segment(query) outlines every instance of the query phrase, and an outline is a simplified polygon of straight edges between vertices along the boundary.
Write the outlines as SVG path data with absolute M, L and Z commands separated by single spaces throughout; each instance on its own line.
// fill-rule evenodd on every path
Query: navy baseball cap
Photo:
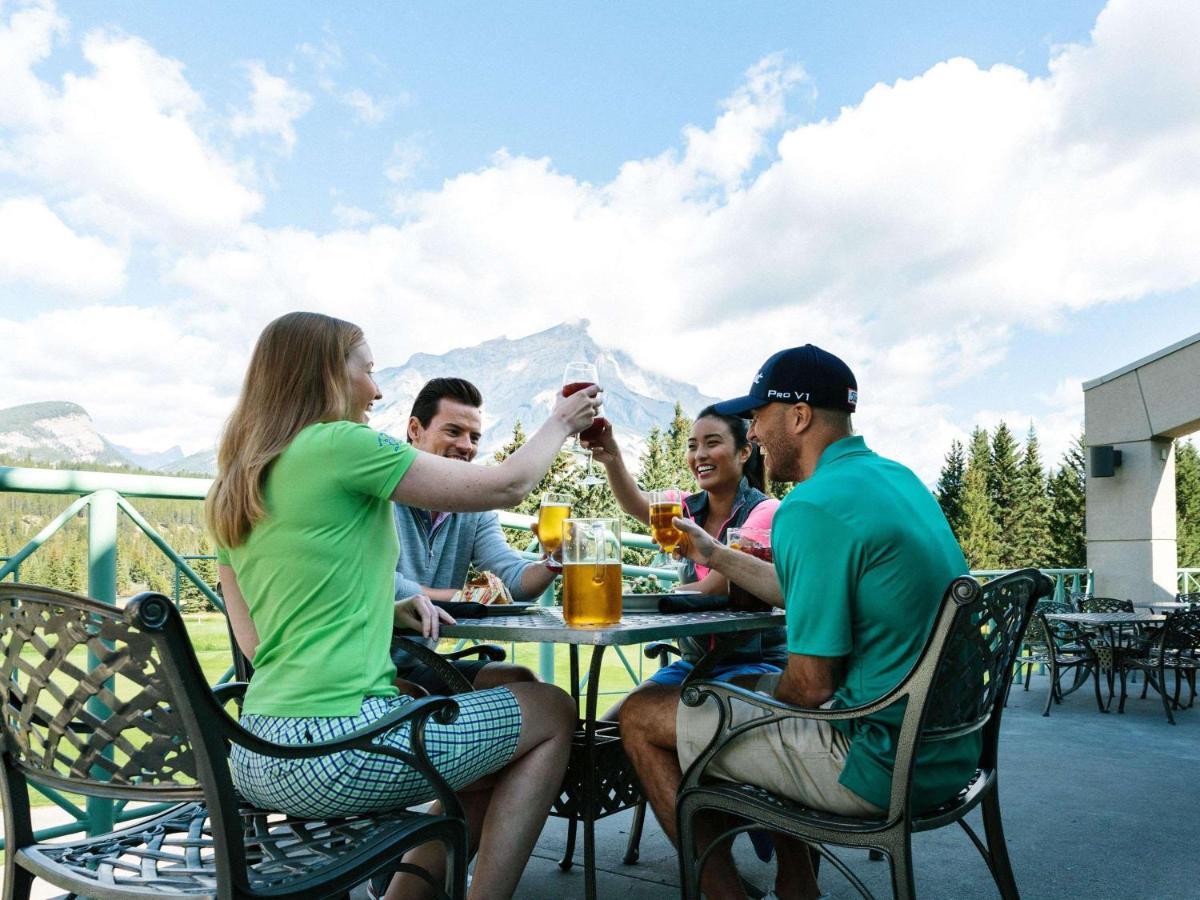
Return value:
M 748 417 L 753 410 L 772 402 L 798 403 L 806 402 L 815 407 L 836 409 L 854 413 L 857 402 L 857 386 L 854 374 L 840 358 L 811 344 L 776 352 L 764 363 L 755 377 L 747 395 L 715 404 L 714 408 L 719 414 Z

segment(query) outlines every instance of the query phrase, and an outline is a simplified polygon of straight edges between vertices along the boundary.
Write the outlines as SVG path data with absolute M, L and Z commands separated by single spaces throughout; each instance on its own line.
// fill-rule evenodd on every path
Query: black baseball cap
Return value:
M 854 375 L 846 363 L 836 356 L 812 344 L 778 351 L 764 363 L 755 377 L 747 395 L 715 404 L 714 408 L 719 414 L 748 417 L 753 410 L 772 402 L 798 403 L 807 401 L 811 406 L 855 412 L 857 403 L 857 383 Z

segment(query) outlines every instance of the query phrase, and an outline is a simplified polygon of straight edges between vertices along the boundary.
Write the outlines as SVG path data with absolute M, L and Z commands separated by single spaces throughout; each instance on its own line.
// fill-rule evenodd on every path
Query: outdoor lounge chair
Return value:
M 49 588 L 0 583 L 3 777 L 0 781 L 6 838 L 3 898 L 28 898 L 35 876 L 77 895 L 93 897 L 317 898 L 343 896 L 378 870 L 404 869 L 429 881 L 443 897 L 463 897 L 466 883 L 467 831 L 460 803 L 426 757 L 421 734 L 428 719 L 451 722 L 458 710 L 451 698 L 431 698 L 414 702 L 371 725 L 335 741 L 290 745 L 271 743 L 249 733 L 224 711 L 223 702 L 239 696 L 245 684 L 207 686 L 178 612 L 163 594 L 140 594 L 123 609 Z M 444 806 L 441 816 L 401 810 L 313 821 L 258 809 L 236 796 L 226 758 L 232 743 L 279 758 L 314 757 L 352 748 L 396 757 L 421 771 Z M 30 817 L 31 782 L 56 790 L 127 802 L 169 801 L 170 806 L 132 824 L 116 826 L 106 833 L 63 842 L 36 842 Z M 447 875 L 439 886 L 423 871 L 399 861 L 408 849 L 434 840 L 447 847 Z M 412 723 L 412 753 L 372 744 L 373 738 L 402 722 Z M 89 667 L 81 661 L 86 650 L 97 661 Z
M 1051 580 L 1030 568 L 1004 575 L 981 586 L 969 577 L 956 578 L 948 588 L 925 648 L 910 672 L 892 692 L 872 703 L 852 709 L 802 709 L 727 684 L 705 682 L 685 688 L 683 702 L 695 707 L 711 698 L 719 703 L 720 725 L 713 740 L 684 775 L 676 808 L 683 897 L 693 900 L 700 897 L 699 878 L 706 854 L 697 857 L 694 823 L 697 816 L 713 810 L 739 820 L 715 840 L 712 846 L 753 828 L 765 828 L 805 841 L 840 871 L 865 898 L 873 895 L 828 845 L 881 850 L 890 861 L 894 896 L 908 899 L 916 896 L 911 849 L 911 834 L 958 822 L 981 853 L 1004 899 L 1020 897 L 1007 854 L 998 797 L 997 746 L 1005 696 L 1010 688 L 1017 652 L 1037 600 L 1051 592 Z M 706 777 L 708 762 L 732 739 L 749 730 L 789 717 L 852 721 L 901 701 L 907 700 L 898 739 L 891 799 L 886 814 L 878 819 L 847 818 L 803 807 L 755 786 Z M 977 774 L 956 798 L 932 810 L 913 810 L 910 795 L 917 746 L 975 732 L 982 732 L 982 747 Z M 733 698 L 759 707 L 764 715 L 734 728 L 730 726 Z M 965 823 L 965 815 L 981 805 L 986 843 Z

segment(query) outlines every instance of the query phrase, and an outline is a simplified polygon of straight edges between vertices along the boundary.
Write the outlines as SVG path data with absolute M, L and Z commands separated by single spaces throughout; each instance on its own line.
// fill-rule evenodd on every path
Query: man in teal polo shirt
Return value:
M 775 353 L 760 369 L 747 396 L 716 405 L 720 412 L 751 417 L 750 437 L 760 443 L 773 479 L 797 482 L 776 514 L 772 535 L 775 571 L 717 543 L 701 530 L 676 520 L 689 536 L 688 556 L 762 597 L 782 591 L 786 613 L 789 658 L 783 675 L 763 677 L 755 688 L 799 707 L 853 707 L 876 699 L 897 685 L 919 657 L 948 583 L 968 570 L 960 549 L 933 495 L 908 468 L 874 454 L 852 430 L 850 417 L 857 404 L 857 383 L 848 365 L 812 344 Z M 793 719 L 777 728 L 758 728 L 735 742 L 713 760 L 708 772 L 735 781 L 757 784 L 809 806 L 848 816 L 877 817 L 887 808 L 902 708 L 894 707 L 852 724 Z M 646 791 L 668 835 L 674 839 L 674 802 L 682 771 L 704 750 L 718 725 L 715 703 L 692 709 L 654 695 L 622 713 L 622 734 Z M 980 750 L 978 734 L 925 747 L 917 756 L 913 799 L 918 809 L 944 802 L 964 787 L 975 771 Z M 792 842 L 777 839 L 780 860 L 775 890 L 780 897 L 814 897 L 819 894 L 806 849 Z M 743 897 L 728 849 L 714 852 L 704 871 L 707 896 Z M 752 706 L 737 707 L 743 721 L 756 716 Z

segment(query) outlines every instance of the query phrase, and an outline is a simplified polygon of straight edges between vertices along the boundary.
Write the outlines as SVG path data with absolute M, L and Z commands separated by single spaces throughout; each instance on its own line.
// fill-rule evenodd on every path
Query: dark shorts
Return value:
M 409 664 L 412 657 L 406 657 L 406 665 L 397 665 L 397 677 L 418 685 L 434 695 L 445 695 L 451 693 L 448 685 L 427 665 L 422 663 Z M 473 684 L 480 671 L 489 664 L 489 660 L 454 660 L 448 662 L 469 682 Z

